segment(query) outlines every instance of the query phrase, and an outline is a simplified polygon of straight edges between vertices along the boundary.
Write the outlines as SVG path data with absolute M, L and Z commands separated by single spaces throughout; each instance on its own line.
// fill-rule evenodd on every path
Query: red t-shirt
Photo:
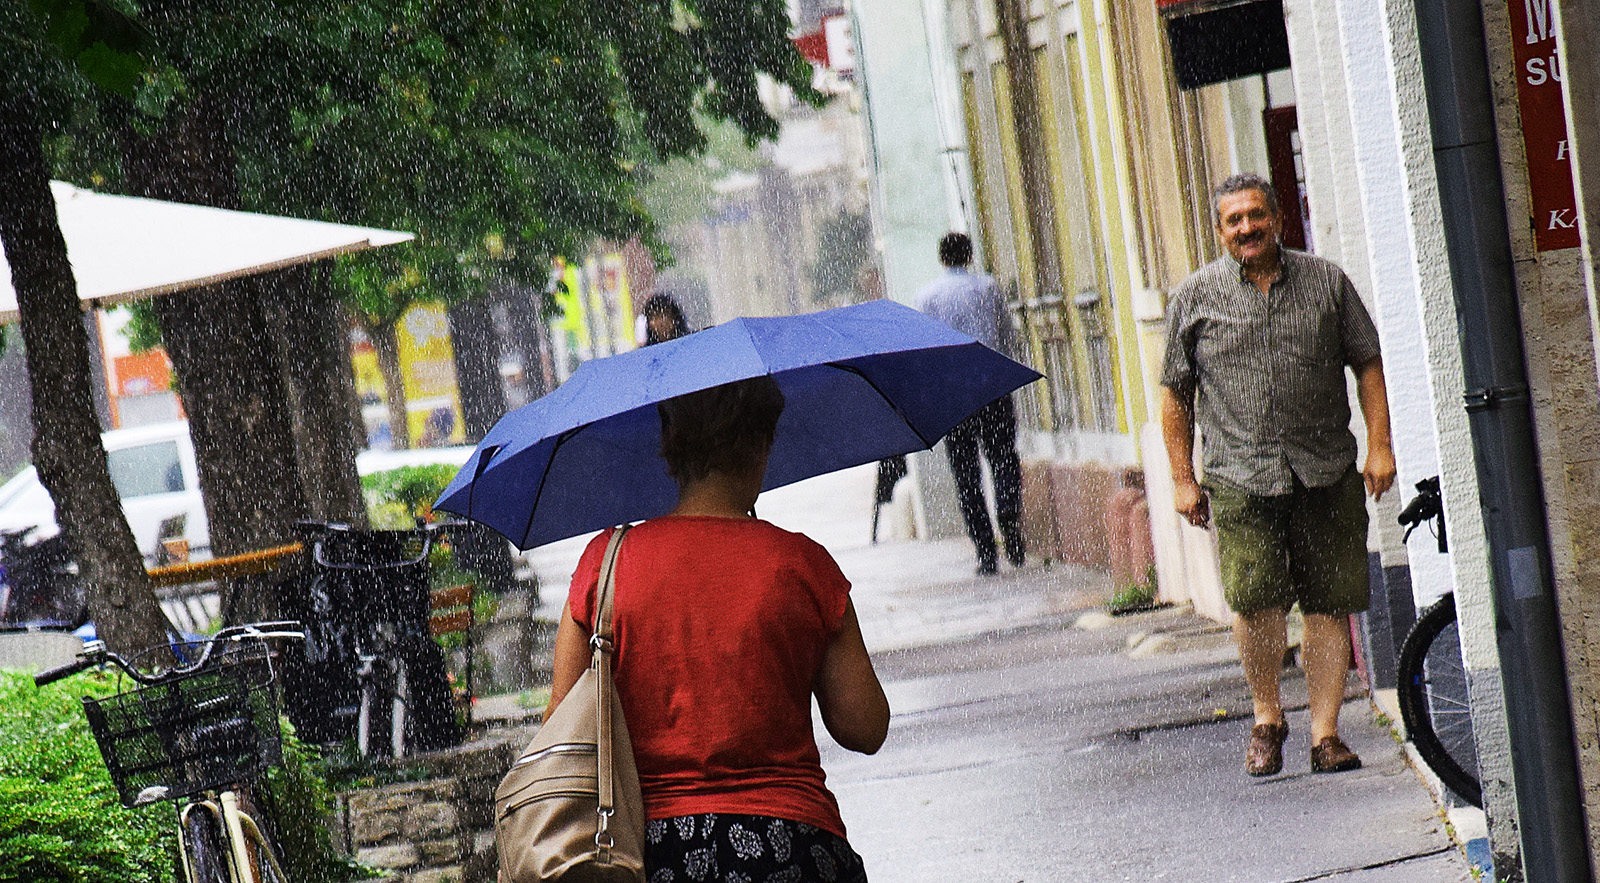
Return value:
M 835 797 L 827 790 L 812 727 L 810 696 L 826 648 L 842 624 L 850 585 L 828 552 L 815 541 L 756 519 L 676 516 L 645 521 L 627 533 L 618 556 L 613 615 L 615 681 L 636 756 L 648 819 L 717 812 L 763 815 L 806 823 L 845 836 Z M 568 596 L 574 621 L 591 630 L 595 593 L 609 530 L 592 540 L 579 562 Z

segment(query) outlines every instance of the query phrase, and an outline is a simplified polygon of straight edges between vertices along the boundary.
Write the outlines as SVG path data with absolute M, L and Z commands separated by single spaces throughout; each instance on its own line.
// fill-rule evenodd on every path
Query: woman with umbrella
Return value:
M 434 506 L 489 525 L 522 550 L 613 525 L 644 520 L 625 535 L 616 562 L 613 616 L 614 680 L 636 757 L 647 817 L 645 865 L 663 879 L 764 881 L 844 881 L 865 879 L 821 770 L 808 707 L 815 694 L 828 732 L 846 749 L 875 752 L 885 738 L 889 709 L 866 652 L 843 574 L 821 545 L 753 517 L 758 491 L 929 447 L 979 408 L 1042 376 L 938 321 L 891 301 L 881 300 L 807 315 L 740 318 L 652 346 L 586 362 L 558 389 L 500 419 Z M 551 708 L 563 700 L 592 658 L 587 642 L 607 532 L 592 542 L 580 562 L 558 632 Z
M 848 843 L 836 800 L 826 786 L 810 718 L 811 696 L 816 695 L 827 731 L 843 748 L 871 754 L 886 737 L 890 709 L 867 653 L 842 572 L 820 544 L 756 518 L 752 509 L 763 484 L 784 397 L 773 378 L 764 375 L 671 398 L 659 404 L 661 455 L 679 491 L 672 511 L 631 528 L 618 552 L 613 619 L 616 687 L 632 738 L 646 810 L 646 872 L 649 879 L 866 881 L 864 865 Z M 547 715 L 560 703 L 589 663 L 595 596 L 607 530 L 590 543 L 578 566 L 556 638 L 552 695 Z

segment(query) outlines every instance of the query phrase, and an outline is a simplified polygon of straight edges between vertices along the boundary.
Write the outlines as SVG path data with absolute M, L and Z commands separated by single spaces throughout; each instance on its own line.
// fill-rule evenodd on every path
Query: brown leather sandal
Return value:
M 1331 736 L 1322 740 L 1311 749 L 1311 768 L 1314 773 L 1329 773 L 1358 769 L 1363 765 L 1361 760 L 1338 736 Z
M 1288 724 L 1284 721 L 1276 724 L 1258 724 L 1253 727 L 1247 753 L 1246 770 L 1249 775 L 1259 777 L 1274 775 L 1282 770 L 1282 745 L 1288 733 Z

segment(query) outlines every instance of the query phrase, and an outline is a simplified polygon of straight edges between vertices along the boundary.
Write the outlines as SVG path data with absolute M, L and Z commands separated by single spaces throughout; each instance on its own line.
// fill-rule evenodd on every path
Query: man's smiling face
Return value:
M 1238 262 L 1245 265 L 1256 265 L 1275 256 L 1282 224 L 1280 214 L 1271 207 L 1262 191 L 1252 188 L 1226 194 L 1219 199 L 1217 206 L 1218 221 L 1217 232 L 1229 254 Z

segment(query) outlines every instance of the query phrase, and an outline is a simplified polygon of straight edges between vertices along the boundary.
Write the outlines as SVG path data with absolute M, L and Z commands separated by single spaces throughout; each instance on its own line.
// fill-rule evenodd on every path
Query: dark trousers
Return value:
M 997 563 L 997 545 L 982 487 L 979 453 L 988 460 L 996 494 L 995 506 L 1009 561 L 1020 565 L 1025 559 L 1025 544 L 1020 527 L 1021 505 L 1021 485 L 1020 466 L 1016 445 L 1016 417 L 1012 400 L 1008 395 L 988 405 L 950 431 L 945 440 L 947 454 L 956 484 L 961 514 L 969 536 L 976 547 L 980 568 L 992 571 Z

